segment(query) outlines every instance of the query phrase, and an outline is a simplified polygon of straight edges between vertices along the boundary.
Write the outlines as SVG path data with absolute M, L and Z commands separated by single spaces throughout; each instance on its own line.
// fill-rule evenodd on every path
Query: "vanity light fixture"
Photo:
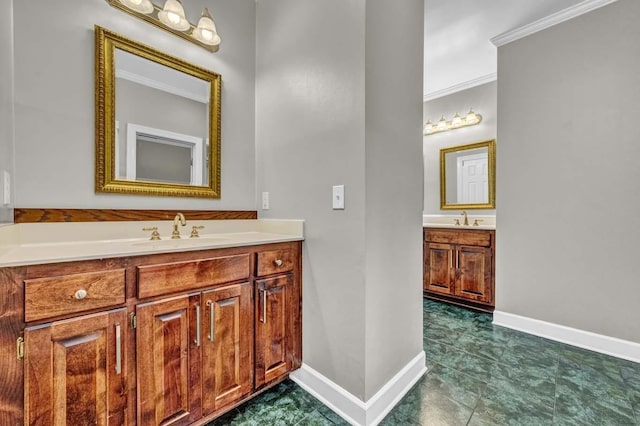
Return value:
M 204 9 L 197 25 L 192 24 L 187 18 L 182 3 L 178 0 L 165 0 L 164 5 L 161 7 L 150 0 L 106 0 L 111 6 L 117 8 L 178 36 L 194 43 L 212 52 L 218 51 L 221 41 L 214 22 L 207 8 Z
M 450 130 L 476 125 L 482 121 L 482 116 L 474 112 L 471 108 L 468 113 L 462 118 L 457 112 L 450 121 L 445 119 L 444 115 L 434 124 L 429 119 L 423 128 L 423 134 L 425 136 Z

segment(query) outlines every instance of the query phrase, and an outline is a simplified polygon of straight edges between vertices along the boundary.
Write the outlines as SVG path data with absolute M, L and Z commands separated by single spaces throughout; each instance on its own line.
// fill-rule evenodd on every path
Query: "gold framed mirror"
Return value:
M 166 54 L 98 26 L 95 26 L 95 97 L 96 154 L 95 189 L 97 193 L 120 193 L 137 195 L 220 198 L 220 145 L 221 75 Z
M 440 149 L 440 197 L 442 210 L 466 209 L 495 209 L 495 139 L 470 144 Z

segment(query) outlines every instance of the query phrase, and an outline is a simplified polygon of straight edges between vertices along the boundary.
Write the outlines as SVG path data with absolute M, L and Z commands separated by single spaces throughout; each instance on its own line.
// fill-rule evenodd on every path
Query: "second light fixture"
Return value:
M 472 108 L 464 117 L 460 117 L 457 112 L 451 120 L 446 120 L 444 115 L 436 123 L 432 123 L 429 119 L 423 128 L 423 135 L 429 135 L 450 130 L 479 124 L 482 120 L 482 116 L 474 112 Z

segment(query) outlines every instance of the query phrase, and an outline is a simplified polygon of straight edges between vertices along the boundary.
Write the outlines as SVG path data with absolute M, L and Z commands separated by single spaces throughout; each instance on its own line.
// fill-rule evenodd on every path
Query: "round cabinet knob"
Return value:
M 75 292 L 74 296 L 77 300 L 81 300 L 85 298 L 87 295 L 87 291 L 84 289 L 80 289 Z
M 276 259 L 275 261 L 274 259 L 274 264 L 279 267 L 282 266 L 283 262 L 281 259 Z

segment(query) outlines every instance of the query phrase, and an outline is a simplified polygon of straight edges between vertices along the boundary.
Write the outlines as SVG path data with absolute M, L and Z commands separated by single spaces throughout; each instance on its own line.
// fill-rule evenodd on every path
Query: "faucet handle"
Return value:
M 456 226 L 460 226 L 460 222 L 459 219 L 456 218 L 454 224 Z
M 199 237 L 198 230 L 200 230 L 205 228 L 205 226 L 192 226 L 192 230 L 190 236 L 190 238 L 197 238 Z
M 484 221 L 480 219 L 475 219 L 473 225 L 474 226 L 479 226 L 479 222 L 480 222 Z
M 150 227 L 148 228 L 142 228 L 143 231 L 152 231 L 150 238 L 150 240 L 161 240 L 160 235 L 157 227 Z

